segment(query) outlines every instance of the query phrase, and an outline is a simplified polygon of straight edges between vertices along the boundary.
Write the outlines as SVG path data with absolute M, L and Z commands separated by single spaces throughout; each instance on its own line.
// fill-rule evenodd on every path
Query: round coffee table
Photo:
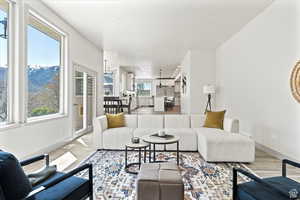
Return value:
M 138 174 L 138 172 L 130 171 L 130 169 L 129 169 L 131 166 L 138 165 L 140 170 L 142 155 L 142 149 L 144 152 L 144 164 L 146 161 L 146 148 L 149 147 L 149 144 L 145 142 L 141 142 L 139 143 L 129 143 L 125 145 L 125 171 L 128 173 L 134 174 Z M 132 163 L 128 164 L 128 149 L 137 150 L 138 150 L 138 157 L 139 161 L 137 162 Z
M 168 135 L 173 137 L 166 138 L 158 136 L 155 136 L 155 134 L 148 134 L 150 135 L 142 136 L 141 139 L 145 142 L 146 142 L 150 144 L 149 149 L 149 162 L 151 162 L 151 153 L 152 153 L 151 149 L 151 145 L 153 145 L 153 162 L 156 162 L 156 145 L 160 145 L 177 144 L 177 165 L 179 165 L 179 143 L 180 137 L 173 135 Z

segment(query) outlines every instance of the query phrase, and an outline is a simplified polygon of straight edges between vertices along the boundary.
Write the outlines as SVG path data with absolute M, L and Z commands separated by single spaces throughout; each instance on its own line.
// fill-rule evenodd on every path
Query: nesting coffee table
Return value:
M 153 134 L 148 134 L 150 135 L 142 136 L 141 138 L 144 142 L 149 143 L 149 162 L 152 162 L 151 158 L 153 158 L 153 162 L 157 162 L 156 159 L 156 145 L 162 145 L 175 144 L 175 142 L 177 146 L 176 150 L 177 154 L 177 165 L 179 165 L 179 142 L 180 138 L 178 136 L 172 135 L 166 135 L 169 136 L 173 136 L 171 137 L 164 137 L 156 136 Z M 150 146 L 153 146 L 153 150 L 152 152 L 152 147 Z M 153 156 L 150 155 L 153 153 Z
M 139 143 L 129 143 L 125 145 L 125 171 L 128 173 L 134 174 L 138 174 L 139 173 L 130 170 L 130 167 L 136 165 L 140 166 L 138 167 L 140 168 L 142 160 L 142 150 L 144 155 L 143 154 L 144 163 L 146 163 L 146 150 L 148 146 L 149 148 L 149 144 L 145 142 L 141 142 Z M 128 149 L 137 150 L 138 150 L 138 162 L 130 163 L 128 165 Z

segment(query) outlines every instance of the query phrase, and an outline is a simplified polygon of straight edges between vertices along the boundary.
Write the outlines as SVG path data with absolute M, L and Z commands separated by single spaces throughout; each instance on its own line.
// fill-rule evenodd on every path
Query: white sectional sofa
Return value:
M 130 142 L 132 137 L 140 137 L 164 129 L 167 133 L 179 136 L 180 138 L 180 151 L 198 151 L 206 161 L 211 162 L 253 162 L 255 158 L 255 144 L 253 140 L 246 136 L 239 134 L 239 123 L 237 119 L 224 118 L 224 130 L 203 127 L 205 116 L 203 115 L 125 115 L 125 119 L 126 127 L 119 128 L 107 129 L 107 120 L 105 115 L 94 119 L 94 128 L 93 139 L 96 149 L 111 149 L 115 150 L 124 149 L 126 143 Z M 175 150 L 176 146 L 174 145 L 168 145 L 166 150 Z

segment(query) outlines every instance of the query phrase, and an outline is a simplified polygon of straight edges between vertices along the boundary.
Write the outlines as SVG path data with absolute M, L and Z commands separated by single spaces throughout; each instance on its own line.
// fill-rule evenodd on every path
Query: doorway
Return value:
M 73 104 L 73 128 L 74 138 L 93 131 L 93 119 L 96 115 L 95 110 L 96 112 L 96 72 L 92 71 L 87 68 L 77 64 L 74 64 L 73 81 L 74 81 Z

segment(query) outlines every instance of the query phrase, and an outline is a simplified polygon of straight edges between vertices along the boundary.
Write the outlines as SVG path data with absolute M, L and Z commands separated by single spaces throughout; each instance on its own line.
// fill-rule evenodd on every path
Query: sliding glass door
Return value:
M 87 100 L 86 107 L 87 111 L 86 118 L 87 130 L 92 131 L 93 125 L 94 107 L 95 102 L 94 100 L 95 96 L 94 92 L 95 84 L 95 77 L 92 76 L 88 74 L 87 77 Z
M 75 69 L 74 74 L 74 85 L 73 108 L 73 122 L 74 136 L 76 137 L 85 133 L 91 132 L 93 129 L 93 118 L 95 114 L 95 91 L 95 81 L 96 73 L 88 70 L 78 65 L 75 65 L 74 68 Z

